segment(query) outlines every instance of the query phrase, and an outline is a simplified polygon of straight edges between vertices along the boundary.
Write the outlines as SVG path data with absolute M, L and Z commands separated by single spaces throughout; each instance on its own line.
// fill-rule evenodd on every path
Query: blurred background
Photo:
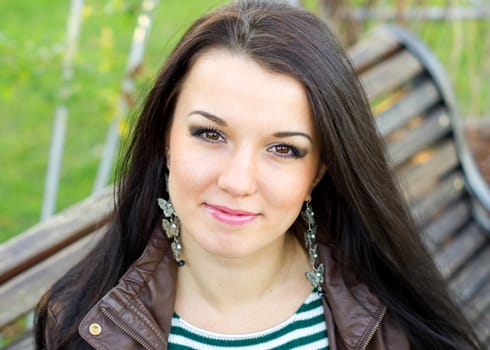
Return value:
M 5 241 L 38 222 L 41 217 L 50 149 L 57 130 L 62 151 L 58 153 L 59 177 L 54 190 L 56 201 L 49 204 L 51 209 L 44 213 L 45 217 L 91 195 L 99 175 L 99 187 L 106 181 L 99 170 L 102 161 L 111 169 L 111 161 L 104 161 L 104 152 L 110 152 L 107 140 L 124 140 L 128 133 L 129 126 L 156 73 L 179 38 L 192 21 L 201 14 L 227 1 L 221 0 L 71 0 L 36 1 L 32 0 L 1 0 L 0 5 L 0 242 Z M 453 84 L 475 156 L 485 175 L 490 179 L 490 0 L 305 0 L 289 2 L 298 3 L 325 18 L 347 48 L 377 24 L 395 22 L 413 30 L 429 45 L 446 69 Z M 111 124 L 115 133 L 110 134 Z

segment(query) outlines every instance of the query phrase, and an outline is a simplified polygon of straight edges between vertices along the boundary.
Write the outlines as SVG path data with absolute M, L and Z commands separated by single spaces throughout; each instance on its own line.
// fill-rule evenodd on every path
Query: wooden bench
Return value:
M 37 225 L 17 236 L 0 246 L 0 330 L 33 310 L 40 298 L 48 288 L 68 270 L 78 262 L 98 240 L 111 216 L 113 209 L 113 201 L 112 188 L 108 188 L 97 195 L 91 197 L 67 209 L 45 222 Z M 32 336 L 28 326 L 25 333 L 8 348 L 15 349 L 34 349 Z
M 367 39 L 348 50 L 371 102 L 378 128 L 385 141 L 392 165 L 399 177 L 409 205 L 420 226 L 426 244 L 443 276 L 447 279 L 450 288 L 485 346 L 490 348 L 490 189 L 479 173 L 468 149 L 456 103 L 447 77 L 440 64 L 427 47 L 411 33 L 394 26 L 378 27 Z
M 365 39 L 348 51 L 360 76 L 372 104 L 378 128 L 386 143 L 393 167 L 399 176 L 411 208 L 421 227 L 424 239 L 437 264 L 484 344 L 490 347 L 490 191 L 474 164 L 465 141 L 455 101 L 445 74 L 431 53 L 417 38 L 397 27 L 379 27 Z M 0 328 L 12 322 L 32 310 L 42 293 L 70 267 L 74 265 L 98 239 L 111 215 L 113 204 L 111 188 L 98 195 L 90 198 L 68 209 L 47 222 L 37 225 L 0 247 Z M 8 349 L 33 349 L 32 336 L 28 331 Z

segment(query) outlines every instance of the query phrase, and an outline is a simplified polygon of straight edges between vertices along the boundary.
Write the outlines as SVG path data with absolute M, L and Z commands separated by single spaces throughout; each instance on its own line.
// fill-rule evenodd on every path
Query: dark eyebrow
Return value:
M 228 125 L 225 120 L 222 119 L 210 113 L 200 110 L 196 110 L 191 112 L 188 114 L 188 117 L 194 114 L 200 115 L 212 121 L 221 126 L 226 126 Z
M 281 138 L 284 137 L 298 136 L 302 136 L 306 138 L 312 143 L 313 143 L 312 137 L 309 135 L 305 133 L 301 132 L 278 132 L 273 134 L 273 136 Z

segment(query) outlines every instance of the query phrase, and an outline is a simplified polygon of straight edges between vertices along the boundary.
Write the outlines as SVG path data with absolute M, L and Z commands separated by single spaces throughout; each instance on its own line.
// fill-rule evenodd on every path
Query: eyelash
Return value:
M 273 149 L 277 147 L 284 147 L 289 149 L 289 153 L 285 154 L 272 151 L 273 152 L 278 156 L 282 158 L 294 158 L 294 159 L 298 158 L 302 158 L 305 156 L 305 152 L 300 151 L 298 148 L 292 145 L 285 143 L 278 143 L 280 144 L 275 144 L 269 147 L 268 150 Z
M 209 126 L 210 127 L 192 127 L 190 131 L 192 136 L 198 137 L 205 141 L 205 142 L 214 143 L 219 143 L 226 140 L 225 139 L 224 134 L 219 130 L 213 127 Z M 217 134 L 218 137 L 222 139 L 223 140 L 213 140 L 206 137 L 206 133 L 213 133 Z
M 191 135 L 199 138 L 206 142 L 214 144 L 222 142 L 226 142 L 224 133 L 216 128 L 211 126 L 205 127 L 192 127 L 190 130 Z M 300 150 L 296 147 L 290 144 L 286 143 L 280 143 L 269 146 L 266 151 L 272 152 L 277 156 L 281 158 L 294 158 L 292 159 L 302 158 L 305 156 L 306 152 Z M 279 153 L 273 149 L 279 147 L 283 147 L 288 148 L 289 152 L 287 154 Z M 221 140 L 213 140 L 206 136 L 206 133 L 215 133 Z

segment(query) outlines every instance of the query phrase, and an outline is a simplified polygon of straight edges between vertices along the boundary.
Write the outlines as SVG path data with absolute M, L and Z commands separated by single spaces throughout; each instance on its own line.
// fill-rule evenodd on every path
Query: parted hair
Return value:
M 388 316 L 400 323 L 414 349 L 441 349 L 478 348 L 477 340 L 468 323 L 451 300 L 443 281 L 420 240 L 418 230 L 408 210 L 386 158 L 382 141 L 374 124 L 370 108 L 358 79 L 345 53 L 324 22 L 305 10 L 291 6 L 279 1 L 245 0 L 226 5 L 204 15 L 196 21 L 184 35 L 164 64 L 145 100 L 137 119 L 128 145 L 118 165 L 115 195 L 116 207 L 108 230 L 98 245 L 47 292 L 38 305 L 36 315 L 36 343 L 38 348 L 44 348 L 46 334 L 56 341 L 56 349 L 85 349 L 90 348 L 78 334 L 78 324 L 91 307 L 113 287 L 128 268 L 142 253 L 161 215 L 156 204 L 158 197 L 165 196 L 164 180 L 166 168 L 165 141 L 182 84 L 193 63 L 204 52 L 213 48 L 225 48 L 250 58 L 268 70 L 293 77 L 303 85 L 308 97 L 315 126 L 321 137 L 321 159 L 329 168 L 312 193 L 312 203 L 318 222 L 318 238 L 333 248 L 334 257 L 348 286 L 363 282 L 387 307 Z M 47 318 L 52 305 L 63 309 L 55 329 L 49 329 Z

